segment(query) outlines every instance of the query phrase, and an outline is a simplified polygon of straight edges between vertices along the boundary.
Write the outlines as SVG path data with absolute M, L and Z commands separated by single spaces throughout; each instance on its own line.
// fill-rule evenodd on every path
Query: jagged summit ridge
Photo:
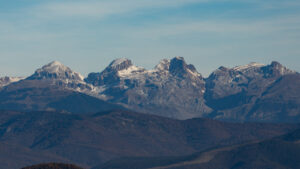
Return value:
M 133 65 L 131 60 L 126 58 L 119 58 L 114 60 L 108 65 L 110 66 L 107 66 L 103 72 L 105 71 L 106 72 L 111 72 L 115 73 L 122 70 L 127 69 L 133 66 L 135 65 Z
M 126 58 L 119 58 L 114 60 L 113 60 L 108 67 L 113 68 L 120 70 L 125 69 L 133 65 L 131 60 Z
M 260 98 L 269 87 L 285 75 L 296 73 L 288 69 L 279 63 L 275 61 L 268 65 L 253 62 L 245 65 L 230 68 L 220 67 L 207 78 L 202 77 L 201 75 L 192 64 L 188 64 L 183 57 L 178 56 L 170 59 L 163 59 L 152 69 L 148 70 L 144 68 L 134 65 L 130 59 L 124 58 L 114 59 L 102 72 L 90 73 L 87 78 L 83 80 L 83 76 L 73 71 L 68 67 L 57 61 L 52 62 L 36 70 L 34 74 L 23 81 L 34 86 L 48 87 L 48 83 L 51 87 L 58 87 L 63 90 L 72 90 L 83 93 L 114 103 L 120 104 L 128 108 L 147 113 L 153 113 L 158 115 L 181 119 L 206 116 L 208 114 L 219 111 L 222 113 L 227 113 L 223 110 L 229 110 L 233 109 L 240 112 L 245 111 L 253 111 L 250 106 L 248 109 L 245 105 L 255 105 L 257 98 Z M 222 114 L 215 114 L 214 119 L 218 116 L 223 118 Z M 17 83 L 21 83 L 18 87 L 23 88 L 22 81 Z M 235 108 L 242 105 L 245 106 L 240 109 Z M 8 78 L 3 81 L 13 81 Z M 234 116 L 229 113 L 229 117 Z
M 158 65 L 156 65 L 154 69 L 148 70 L 144 68 L 136 66 L 132 63 L 132 61 L 126 58 L 122 58 L 116 59 L 110 63 L 108 67 L 105 68 L 102 72 L 96 73 L 90 73 L 85 80 L 86 82 L 97 86 L 110 84 L 118 82 L 123 79 L 134 79 L 138 81 L 151 78 L 153 80 L 157 79 L 158 80 L 163 80 L 169 76 L 181 77 L 187 76 L 199 78 L 202 78 L 201 74 L 197 72 L 196 68 L 192 65 L 188 65 L 185 61 L 183 57 L 178 57 L 171 59 L 164 59 L 160 61 Z
M 115 60 L 106 68 L 102 72 L 89 74 L 85 81 L 90 84 L 103 89 L 98 94 L 106 97 L 103 98 L 110 102 L 118 103 L 138 111 L 152 113 L 162 114 L 165 116 L 184 119 L 198 116 L 197 113 L 205 113 L 211 111 L 204 104 L 202 97 L 205 90 L 204 87 L 204 80 L 200 73 L 198 73 L 194 66 L 186 63 L 183 57 L 177 57 L 170 59 L 163 59 L 153 69 L 147 70 L 141 67 L 136 66 L 128 59 L 123 58 Z M 193 110 L 189 111 L 187 117 L 181 116 L 179 112 L 185 112 L 190 105 L 194 105 Z M 154 112 L 148 110 L 155 108 Z M 171 105 L 181 105 L 176 107 Z M 188 102 L 185 98 L 189 98 Z M 174 112 L 170 113 L 166 114 L 166 112 Z
M 205 81 L 206 85 L 206 89 L 205 98 L 207 105 L 211 107 L 216 111 L 221 112 L 226 115 L 219 117 L 224 118 L 237 118 L 233 116 L 239 116 L 240 120 L 246 120 L 252 118 L 256 118 L 255 116 L 261 111 L 267 111 L 265 110 L 258 110 L 255 106 L 259 101 L 260 98 L 267 93 L 268 89 L 273 85 L 276 85 L 277 81 L 287 75 L 293 75 L 297 74 L 297 73 L 288 69 L 282 65 L 278 62 L 273 61 L 272 63 L 267 65 L 256 63 L 252 63 L 242 66 L 235 67 L 231 68 L 221 67 L 212 73 Z M 217 112 L 213 118 L 217 118 Z M 269 109 L 269 112 L 274 111 Z
M 210 76 L 215 76 L 222 75 L 226 72 L 230 74 L 230 76 L 236 76 L 241 77 L 239 76 L 244 75 L 248 77 L 255 77 L 259 76 L 270 77 L 296 73 L 296 72 L 289 69 L 284 66 L 278 62 L 276 61 L 272 61 L 270 65 L 269 63 L 268 65 L 256 62 L 252 62 L 248 64 L 239 66 L 236 66 L 232 68 L 221 66 L 219 68 L 212 72 Z
M 269 71 L 269 73 L 281 75 L 291 74 L 295 74 L 296 72 L 291 70 L 284 66 L 280 63 L 276 61 L 272 61 L 272 63 L 264 69 L 266 70 L 264 71 Z
M 201 74 L 197 72 L 196 68 L 191 64 L 188 65 L 183 57 L 178 56 L 170 60 L 170 65 L 169 70 L 172 75 L 182 77 L 186 75 L 198 76 L 201 77 Z
M 159 64 L 157 64 L 154 69 L 154 70 L 161 71 L 168 71 L 170 66 L 170 60 L 168 59 L 164 59 L 160 61 Z
M 139 74 L 143 75 L 147 74 L 149 75 L 155 73 L 160 73 L 164 72 L 165 73 L 169 73 L 175 76 L 182 75 L 188 73 L 193 74 L 191 75 L 201 76 L 201 74 L 197 72 L 196 68 L 192 65 L 190 64 L 188 65 L 183 57 L 177 56 L 171 59 L 162 59 L 154 68 L 154 69 L 147 70 L 144 68 L 133 65 L 131 60 L 124 58 L 117 59 L 112 62 L 106 69 L 106 70 L 112 68 L 117 72 L 120 77 L 126 78 L 127 76 L 130 77 L 134 74 L 136 75 Z
M 245 65 L 239 66 L 234 67 L 233 70 L 240 71 L 241 71 L 253 68 L 259 68 L 267 65 L 260 63 L 256 62 L 252 62 L 250 63 Z

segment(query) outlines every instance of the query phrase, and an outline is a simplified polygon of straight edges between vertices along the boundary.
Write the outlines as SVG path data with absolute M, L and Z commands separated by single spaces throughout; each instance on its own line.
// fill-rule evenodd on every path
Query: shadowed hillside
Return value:
M 111 169 L 115 168 L 122 169 L 300 169 L 300 129 L 289 134 L 260 142 L 256 142 L 214 149 L 188 156 L 168 158 L 164 157 L 148 158 L 125 158 L 113 160 L 101 166 L 93 168 L 96 169 Z
M 48 162 L 52 161 L 77 164 L 83 167 L 90 167 L 98 165 L 112 159 L 129 156 L 143 157 L 164 156 L 178 156 L 187 155 L 214 147 L 220 147 L 274 137 L 291 131 L 297 128 L 299 125 L 247 123 L 229 123 L 206 119 L 201 118 L 181 121 L 152 115 L 143 114 L 127 111 L 109 111 L 92 114 L 68 114 L 56 112 L 25 112 L 3 111 L 0 114 L 0 140 L 2 144 L 11 145 L 4 149 L 0 149 L 0 157 L 7 160 L 0 161 L 0 165 L 8 169 L 13 169 L 43 162 Z
M 40 164 L 27 167 L 21 168 L 24 169 L 83 169 L 83 168 L 70 164 L 54 163 L 49 163 L 47 164 Z
M 95 113 L 101 111 L 111 110 L 116 109 L 125 109 L 118 105 L 109 103 L 91 96 L 76 91 L 68 90 L 64 88 L 57 85 L 52 85 L 50 81 L 28 80 L 24 80 L 5 87 L 4 89 L 0 90 L 0 110 L 30 111 L 63 111 L 69 113 L 81 114 L 88 113 Z

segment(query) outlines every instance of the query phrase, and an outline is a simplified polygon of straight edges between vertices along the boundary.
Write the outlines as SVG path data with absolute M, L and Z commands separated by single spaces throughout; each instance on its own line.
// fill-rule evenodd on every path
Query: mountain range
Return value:
M 298 158 L 299 154 L 300 88 L 300 74 L 285 67 L 276 61 L 268 65 L 256 63 L 230 68 L 221 66 L 207 77 L 202 76 L 193 65 L 187 64 L 182 56 L 169 59 L 164 59 L 156 66 L 151 71 L 134 65 L 131 60 L 124 58 L 114 60 L 101 72 L 90 73 L 86 78 L 59 62 L 55 61 L 38 68 L 31 76 L 18 78 L 8 77 L 0 78 L 0 166 L 6 169 L 15 169 L 36 164 L 45 163 L 31 167 L 50 167 L 59 163 L 73 164 L 89 169 L 128 168 L 132 169 L 157 168 L 183 169 L 188 168 L 299 168 Z M 63 164 L 62 167 L 71 167 Z
M 300 122 L 300 77 L 299 73 L 292 71 L 275 61 L 268 65 L 256 63 L 230 68 L 221 66 L 206 78 L 199 73 L 193 65 L 186 63 L 183 57 L 176 57 L 171 59 L 164 59 L 150 71 L 134 65 L 131 60 L 124 58 L 114 60 L 102 71 L 98 73 L 90 73 L 86 78 L 57 61 L 52 62 L 36 70 L 31 76 L 24 78 L 5 77 L 0 79 L 0 109 L 5 110 L 32 111 L 41 111 L 45 110 L 58 111 L 69 113 L 93 113 L 116 108 L 124 110 L 128 109 L 143 113 L 151 114 L 178 119 L 189 119 L 197 117 L 203 117 L 228 121 L 291 122 Z

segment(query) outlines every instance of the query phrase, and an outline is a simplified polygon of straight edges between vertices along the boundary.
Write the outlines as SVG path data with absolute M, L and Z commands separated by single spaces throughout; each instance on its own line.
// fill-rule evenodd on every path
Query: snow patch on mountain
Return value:
M 118 75 L 121 77 L 132 77 L 132 75 L 141 73 L 145 71 L 145 69 L 140 67 L 134 66 L 130 66 L 129 68 L 118 71 Z
M 193 71 L 189 69 L 186 70 L 192 75 L 197 77 L 201 77 L 201 74 L 195 71 Z
M 41 68 L 37 69 L 33 75 L 28 78 L 29 79 L 31 80 L 36 79 L 56 79 L 73 80 L 84 81 L 84 76 L 74 71 L 73 71 L 68 67 L 57 61 L 54 61 L 46 65 Z
M 170 70 L 170 65 L 172 60 L 179 60 L 177 61 L 183 63 L 183 67 L 178 70 L 179 71 L 184 71 L 189 74 L 195 77 L 202 77 L 200 73 L 197 72 L 195 68 L 191 65 L 187 65 L 185 62 L 183 57 L 178 56 L 172 59 L 164 59 L 159 62 L 154 68 L 154 69 L 147 70 L 144 68 L 136 66 L 132 64 L 131 60 L 123 58 L 113 61 L 107 69 L 111 67 L 117 68 L 119 67 L 119 69 L 122 64 L 122 69 L 117 70 L 117 76 L 121 78 L 122 79 L 134 79 L 138 80 L 151 79 L 155 81 L 155 79 L 158 80 L 163 80 L 164 82 L 163 78 L 167 78 L 171 75 Z
M 258 68 L 260 68 L 267 65 L 255 62 L 251 62 L 251 63 L 245 65 L 239 66 L 237 66 L 233 68 L 232 69 L 236 71 L 241 71 L 249 69 Z
M 9 84 L 17 82 L 26 78 L 22 77 L 9 77 L 5 76 L 7 77 L 1 77 L 0 80 L 0 87 L 3 87 L 9 85 Z
M 50 73 L 56 73 L 64 71 L 62 72 L 64 72 L 68 70 L 68 67 L 65 66 L 61 63 L 57 61 L 54 61 L 44 66 L 40 69 L 37 70 L 40 71 L 46 71 Z
M 155 66 L 154 71 L 164 71 L 169 70 L 170 64 L 170 60 L 168 59 L 164 59 L 160 61 L 159 64 Z

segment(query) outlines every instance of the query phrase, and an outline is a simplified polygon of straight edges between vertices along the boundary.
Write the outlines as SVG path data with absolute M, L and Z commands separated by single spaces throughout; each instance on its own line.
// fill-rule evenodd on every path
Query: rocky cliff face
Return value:
M 71 80 L 82 81 L 84 77 L 78 73 L 73 71 L 68 67 L 57 61 L 54 61 L 46 65 L 41 68 L 37 69 L 34 74 L 27 78 L 29 80 L 33 80 L 50 79 L 58 79 Z
M 138 111 L 176 118 L 182 119 L 198 117 L 211 111 L 204 103 L 203 94 L 205 90 L 205 85 L 203 77 L 196 70 L 193 65 L 187 65 L 183 57 L 176 57 L 170 60 L 164 59 L 152 70 L 147 70 L 133 65 L 131 61 L 127 59 L 118 59 L 112 62 L 102 73 L 91 73 L 85 81 L 86 82 L 106 89 L 101 92 L 109 102 L 120 103 L 127 107 Z
M 136 71 L 144 72 L 144 69 L 140 68 L 137 67 L 132 64 L 131 60 L 126 59 L 124 58 L 120 58 L 122 59 L 117 59 L 110 63 L 110 65 L 104 70 L 100 73 L 90 73 L 86 79 L 85 80 L 86 82 L 91 84 L 95 86 L 99 86 L 108 84 L 112 84 L 120 82 L 122 74 L 123 73 L 124 74 L 129 73 L 127 74 L 133 73 Z
M 256 63 L 251 63 L 247 65 L 230 68 L 221 67 L 212 73 L 206 80 L 206 91 L 205 96 L 206 102 L 213 110 L 214 108 L 214 113 L 210 114 L 210 117 L 231 120 L 235 119 L 239 119 L 239 121 L 248 120 L 255 120 L 264 119 L 261 117 L 253 117 L 256 112 L 253 112 L 253 108 L 262 96 L 266 94 L 271 86 L 277 85 L 277 81 L 281 78 L 290 75 L 297 75 L 297 73 L 288 69 L 277 62 L 273 62 L 269 65 L 264 65 Z M 291 93 L 294 91 L 285 91 Z
M 277 62 L 273 62 L 269 65 L 260 64 L 255 62 L 249 64 L 232 68 L 221 67 L 214 71 L 208 78 L 204 78 L 197 71 L 194 66 L 186 63 L 183 57 L 176 57 L 170 60 L 164 58 L 154 69 L 148 70 L 133 65 L 131 61 L 127 59 L 118 59 L 112 62 L 102 73 L 91 73 L 85 81 L 102 89 L 99 93 L 105 99 L 110 102 L 121 104 L 131 109 L 142 112 L 155 114 L 168 117 L 180 119 L 184 119 L 196 117 L 207 117 L 225 120 L 241 121 L 256 120 L 263 120 L 272 121 L 272 118 L 262 118 L 261 116 L 269 110 L 271 113 L 270 105 L 268 109 L 262 105 L 256 110 L 256 104 L 266 91 L 273 85 L 275 85 L 276 81 L 284 76 L 298 74 L 288 69 Z M 271 116 L 283 116 L 284 112 L 278 113 L 282 115 Z M 289 93 L 293 91 L 285 91 Z
M 254 92 L 255 89 L 258 93 L 277 79 L 282 76 L 287 74 L 291 74 L 296 73 L 288 69 L 277 62 L 273 62 L 269 65 L 265 65 L 257 63 L 251 63 L 247 65 L 231 68 L 221 67 L 212 73 L 206 80 L 207 96 L 213 99 L 221 98 L 239 93 L 250 90 Z
M 41 82 L 45 83 L 46 82 L 50 85 L 54 86 L 58 86 L 62 88 L 63 88 L 80 92 L 89 93 L 93 90 L 93 86 L 89 85 L 84 82 L 84 76 L 74 71 L 68 67 L 57 61 L 55 61 L 43 66 L 44 67 L 38 69 L 30 76 L 25 79 L 28 81 L 35 81 L 35 83 Z

